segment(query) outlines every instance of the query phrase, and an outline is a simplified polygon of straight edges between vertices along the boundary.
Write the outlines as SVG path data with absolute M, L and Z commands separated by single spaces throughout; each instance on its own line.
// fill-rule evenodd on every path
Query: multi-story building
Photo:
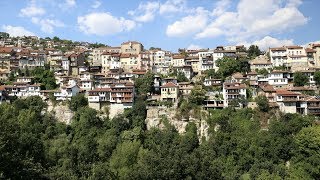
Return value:
M 172 57 L 171 64 L 173 67 L 178 66 L 182 66 L 186 65 L 185 62 L 185 56 L 181 55 L 173 55 Z
M 132 83 L 128 82 L 123 82 L 125 83 L 115 83 L 110 86 L 111 90 L 110 96 L 111 95 L 110 99 L 110 103 L 122 104 L 127 107 L 132 107 L 132 106 L 134 99 L 134 86 Z
M 120 57 L 120 61 L 121 67 L 125 72 L 132 72 L 133 69 L 138 69 L 139 61 L 142 59 L 140 59 L 138 54 L 126 54 L 122 53 Z
M 217 87 L 222 86 L 222 79 L 217 79 L 205 78 L 204 83 L 203 81 L 204 86 L 211 87 Z
M 241 101 L 244 100 L 245 100 L 247 96 L 246 87 L 246 85 L 241 83 L 235 82 L 237 83 L 225 83 L 227 82 L 223 83 L 223 91 L 224 107 L 227 107 L 231 105 L 231 104 L 237 107 L 239 106 L 241 107 L 245 105 L 245 103 Z
M 63 60 L 63 69 L 65 69 L 69 62 L 69 66 L 70 72 L 67 74 L 70 75 L 76 76 L 80 74 L 79 70 L 79 67 L 84 65 L 85 56 L 84 53 L 74 53 L 66 55 L 67 60 Z
M 95 88 L 95 89 L 88 91 L 88 99 L 89 107 L 93 108 L 97 110 L 100 110 L 104 103 L 107 104 L 109 101 L 110 103 L 110 95 L 111 89 L 109 88 Z
M 272 64 L 269 60 L 268 57 L 264 56 L 261 56 L 263 55 L 257 57 L 248 63 L 250 63 L 250 69 L 253 70 L 258 70 L 265 69 L 267 70 L 272 68 Z
M 7 90 L 8 96 L 14 97 L 12 96 L 14 96 L 18 97 L 23 98 L 31 96 L 39 96 L 40 94 L 40 85 L 38 84 L 32 84 L 32 85 L 27 83 L 21 82 L 16 82 L 12 84 L 14 85 L 6 85 L 5 88 L 6 92 Z
M 288 86 L 289 84 L 289 80 L 292 79 L 291 74 L 287 71 L 277 70 L 273 70 L 275 71 L 270 72 L 267 78 L 265 79 L 261 79 L 257 81 L 267 81 L 267 83 L 271 85 L 275 88 L 283 88 Z
M 307 68 L 310 63 L 312 63 L 310 58 L 307 57 L 308 53 L 306 49 L 300 46 L 282 46 L 284 47 L 269 48 L 269 52 L 271 63 L 275 66 L 285 66 L 292 69 L 293 71 L 300 70 Z
M 59 90 L 54 90 L 54 96 L 56 99 L 56 100 L 60 101 L 71 100 L 72 97 L 77 95 L 79 93 L 80 89 L 78 85 L 74 84 L 69 84 L 71 85 L 61 86 Z
M 285 47 L 279 47 L 275 48 L 269 48 L 269 53 L 271 62 L 273 66 L 282 66 L 286 64 L 287 62 L 287 51 Z
M 178 86 L 175 84 L 171 82 L 169 82 L 161 86 L 161 101 L 166 101 L 173 102 L 173 103 L 177 101 L 178 99 L 179 90 L 179 86 Z
M 276 102 L 279 106 L 280 111 L 281 111 L 285 113 L 297 113 L 297 111 L 298 103 L 299 103 L 302 96 L 301 93 L 298 93 L 285 90 L 279 89 L 280 90 L 276 90 Z
M 138 55 L 138 54 L 144 50 L 144 49 L 143 45 L 139 42 L 133 41 L 127 41 L 129 42 L 125 42 L 121 44 L 121 53 L 132 54 Z
M 101 62 L 102 66 L 102 70 L 101 72 L 105 74 L 109 71 L 111 70 L 109 69 L 117 69 L 121 68 L 120 58 L 120 54 L 118 53 L 114 53 L 106 52 L 101 55 L 102 64 Z

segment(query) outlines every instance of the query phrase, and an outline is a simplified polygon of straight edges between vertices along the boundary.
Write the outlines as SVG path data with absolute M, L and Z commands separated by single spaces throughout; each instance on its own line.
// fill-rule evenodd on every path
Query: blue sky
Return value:
M 142 42 L 147 49 L 152 46 L 174 51 L 180 48 L 213 48 L 218 45 L 256 44 L 262 48 L 294 44 L 302 45 L 319 40 L 320 18 L 317 10 L 320 6 L 320 0 L 261 0 L 257 1 L 249 0 L 241 0 L 237 1 L 227 0 L 151 0 L 147 1 L 129 0 L 124 1 L 114 0 L 0 0 L 0 31 L 6 31 L 16 36 L 21 35 L 36 35 L 42 37 L 50 37 L 57 36 L 62 38 L 80 41 L 99 42 L 113 46 L 117 46 L 128 40 L 134 40 Z

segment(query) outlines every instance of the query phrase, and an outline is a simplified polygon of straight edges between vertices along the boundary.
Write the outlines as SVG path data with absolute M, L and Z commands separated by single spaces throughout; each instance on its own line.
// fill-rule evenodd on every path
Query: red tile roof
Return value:
M 316 50 L 308 48 L 305 49 L 307 53 L 315 53 L 316 51 Z
M 273 48 L 270 48 L 271 51 L 285 51 L 287 49 L 284 47 L 277 47 Z
M 177 85 L 171 82 L 169 82 L 164 85 L 160 87 L 162 88 L 175 87 L 177 87 Z
M 264 85 L 261 85 L 260 88 L 265 92 L 275 92 L 277 91 L 273 88 L 274 87 L 268 84 Z
M 297 96 L 301 94 L 299 93 L 292 92 L 284 89 L 278 89 L 277 91 L 276 89 L 276 93 L 279 95 L 286 96 Z
M 87 92 L 110 92 L 111 90 L 111 88 L 96 88 L 94 89 Z
M 291 46 L 285 46 L 286 48 L 291 49 L 302 49 L 303 47 L 295 45 Z

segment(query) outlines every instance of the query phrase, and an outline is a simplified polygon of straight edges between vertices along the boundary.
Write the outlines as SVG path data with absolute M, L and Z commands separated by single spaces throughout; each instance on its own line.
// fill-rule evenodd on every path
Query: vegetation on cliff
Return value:
M 185 134 L 181 135 L 170 124 L 163 130 L 156 129 L 146 130 L 144 126 L 145 106 L 141 104 L 137 104 L 130 110 L 112 119 L 102 119 L 98 117 L 96 111 L 85 106 L 77 108 L 71 125 L 66 125 L 58 122 L 49 114 L 44 111 L 46 105 L 39 97 L 30 97 L 24 100 L 18 99 L 11 104 L 4 103 L 0 105 L 0 177 L 15 179 L 111 179 L 306 179 L 317 179 L 320 175 L 320 138 L 320 128 L 315 123 L 315 118 L 311 116 L 302 116 L 295 114 L 286 114 L 279 117 L 271 115 L 268 130 L 261 130 L 259 114 L 264 113 L 259 110 L 244 109 L 236 110 L 229 108 L 222 110 L 211 111 L 208 120 L 210 127 L 210 139 L 199 144 L 195 123 L 190 123 Z

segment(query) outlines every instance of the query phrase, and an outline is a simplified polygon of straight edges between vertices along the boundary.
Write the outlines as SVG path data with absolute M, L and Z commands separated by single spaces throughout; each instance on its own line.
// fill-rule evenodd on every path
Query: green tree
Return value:
M 177 81 L 180 82 L 188 82 L 189 80 L 185 75 L 184 73 L 179 71 L 178 73 L 177 71 Z
M 189 98 L 188 98 L 190 103 L 197 105 L 202 105 L 202 104 L 206 97 L 205 98 L 206 91 L 201 87 L 203 86 L 198 85 L 194 87 L 191 91 Z
M 256 45 L 251 45 L 248 49 L 247 53 L 248 51 L 248 57 L 251 59 L 253 59 L 261 54 L 261 52 L 258 46 Z
M 295 144 L 297 145 L 297 149 L 295 152 L 296 156 L 294 159 L 295 165 L 296 163 L 296 168 L 303 170 L 301 171 L 306 171 L 311 177 L 317 179 L 317 177 L 320 177 L 320 126 L 314 126 L 310 127 L 306 127 L 304 128 L 299 132 L 295 138 Z
M 31 75 L 35 76 L 34 77 L 34 82 L 37 83 L 41 83 L 41 88 L 44 89 L 55 89 L 57 86 L 55 78 L 54 72 L 49 70 L 43 69 L 45 68 L 36 67 L 35 69 L 31 71 Z
M 148 71 L 143 77 L 137 78 L 133 81 L 135 81 L 135 85 L 136 91 L 138 94 L 139 95 L 147 95 L 148 93 L 152 93 L 154 90 L 154 74 L 152 72 Z
M 88 105 L 88 101 L 86 97 L 82 94 L 77 94 L 76 96 L 72 96 L 69 106 L 71 110 L 76 111 L 80 108 L 83 107 L 84 107 Z
M 320 71 L 316 71 L 314 74 L 314 79 L 316 83 L 317 86 L 320 86 Z
M 243 58 L 239 58 L 223 57 L 222 59 L 218 59 L 217 61 L 217 65 L 219 68 L 219 70 L 217 72 L 221 78 L 225 78 L 231 75 L 236 72 L 247 72 L 250 70 L 250 66 L 247 59 Z
M 295 74 L 294 72 L 294 78 L 293 76 L 294 80 L 293 78 L 294 82 L 294 86 L 303 86 L 307 85 L 309 81 L 309 77 L 304 74 L 300 72 L 296 72 Z
M 54 36 L 52 40 L 55 42 L 59 42 L 60 40 L 60 38 L 56 36 Z
M 269 108 L 269 103 L 267 98 L 265 97 L 267 96 L 259 96 L 256 98 L 256 102 L 260 111 L 264 112 L 268 112 L 270 107 Z
M 131 173 L 133 166 L 136 162 L 139 150 L 139 149 L 141 145 L 139 141 L 124 141 L 123 143 L 119 144 L 113 153 L 110 159 L 110 166 L 113 172 L 121 179 L 126 179 L 130 178 L 129 174 Z

